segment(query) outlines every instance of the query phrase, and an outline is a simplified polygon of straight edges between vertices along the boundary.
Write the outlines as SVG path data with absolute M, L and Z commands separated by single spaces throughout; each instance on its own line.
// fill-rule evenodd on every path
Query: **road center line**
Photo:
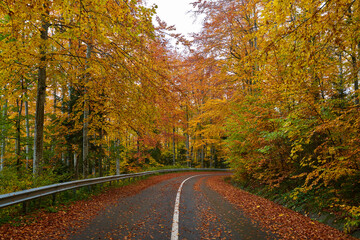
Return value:
M 178 240 L 179 230 L 179 213 L 180 197 L 182 188 L 184 183 L 188 180 L 195 177 L 200 176 L 207 176 L 203 174 L 199 175 L 195 175 L 188 178 L 183 181 L 180 186 L 177 192 L 175 203 L 173 219 L 171 236 L 171 240 Z

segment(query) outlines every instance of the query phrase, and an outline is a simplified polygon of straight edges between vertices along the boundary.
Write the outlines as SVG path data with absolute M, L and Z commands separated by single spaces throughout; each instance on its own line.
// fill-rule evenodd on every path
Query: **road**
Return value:
M 203 174 L 195 173 L 192 175 L 187 175 L 166 180 L 150 187 L 133 196 L 121 198 L 113 205 L 109 206 L 92 220 L 82 231 L 70 237 L 71 240 L 94 239 L 169 239 L 173 240 L 182 239 L 275 239 L 275 236 L 262 230 L 257 223 L 249 219 L 238 209 L 231 204 L 219 194 L 211 189 L 206 184 L 206 179 L 219 173 L 205 173 Z M 227 173 L 221 173 L 223 176 Z

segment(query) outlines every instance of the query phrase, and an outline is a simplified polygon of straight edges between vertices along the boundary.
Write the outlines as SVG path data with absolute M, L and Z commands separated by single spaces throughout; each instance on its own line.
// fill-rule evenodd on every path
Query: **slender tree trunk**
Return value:
M 140 151 L 140 140 L 139 142 L 140 135 L 138 131 L 136 131 L 137 136 L 136 140 L 137 148 L 137 152 L 139 155 Z
M 25 104 L 25 117 L 26 131 L 26 135 L 27 139 L 26 144 L 26 170 L 28 167 L 29 163 L 30 147 L 29 148 L 30 133 L 29 116 L 29 111 L 28 102 L 26 99 Z
M 115 144 L 116 154 L 116 175 L 119 175 L 120 173 L 120 159 L 119 144 L 119 140 L 116 140 Z
M 354 39 L 354 41 L 352 45 L 351 54 L 352 64 L 351 75 L 354 85 L 354 91 L 355 91 L 354 95 L 354 99 L 355 105 L 359 105 L 358 88 L 359 90 L 359 70 L 357 62 L 357 57 L 360 57 L 360 42 L 358 39 Z M 349 9 L 348 7 L 349 21 L 352 22 L 353 20 L 353 10 L 351 6 Z M 356 50 L 357 47 L 357 52 Z
M 114 157 L 117 158 L 116 155 L 116 139 L 115 139 L 112 141 L 109 136 L 108 139 L 108 145 L 107 143 L 108 149 L 108 153 L 106 158 L 107 162 L 105 164 L 104 168 L 104 172 L 109 173 L 110 171 L 111 160 L 112 156 L 116 156 Z M 109 121 L 111 121 L 110 118 Z
M 356 52 L 354 51 L 353 50 L 352 61 L 352 76 L 354 84 L 354 88 L 355 94 L 354 93 L 355 103 L 357 105 L 359 105 L 358 88 L 359 90 L 358 81 L 359 80 L 358 77 L 359 71 L 358 69 L 356 55 L 355 57 Z
M 73 164 L 76 168 L 77 164 L 77 156 L 76 152 L 74 152 L 73 160 Z
M 85 85 L 84 100 L 83 127 L 83 174 L 85 179 L 88 176 L 89 170 L 88 156 L 89 150 L 89 143 L 88 128 L 89 108 L 87 98 L 87 92 L 86 87 Z M 91 46 L 88 42 L 87 47 L 86 58 L 88 62 L 91 56 L 92 47 Z M 85 84 L 88 80 L 88 76 L 89 75 L 85 76 L 86 79 Z M 88 63 L 87 61 L 86 66 Z M 88 66 L 85 67 L 88 68 Z
M 88 115 L 89 113 L 87 103 L 85 99 L 84 103 L 85 107 L 84 111 L 84 115 L 83 132 L 83 174 L 84 178 L 86 178 L 88 174 L 88 157 L 89 147 L 88 128 Z
M 57 85 L 55 80 L 52 81 L 54 81 L 53 86 L 53 113 L 54 117 L 56 116 L 57 100 Z M 54 153 L 55 145 L 55 138 L 53 135 L 52 138 L 50 148 L 51 153 Z M 61 153 L 61 154 L 64 159 L 65 157 L 64 152 Z M 67 158 L 62 162 L 67 162 Z M 54 50 L 54 48 L 52 45 L 52 50 Z
M 73 100 L 74 96 L 73 95 L 74 93 L 73 88 L 70 81 L 67 83 L 67 87 L 65 86 L 62 87 L 62 100 L 61 98 L 62 104 L 62 113 L 65 113 L 67 109 L 67 114 L 69 120 L 70 118 L 70 114 L 72 113 L 73 109 Z M 70 172 L 75 173 L 75 178 L 78 179 L 78 176 L 76 172 L 79 169 L 76 169 L 76 159 L 75 161 L 76 152 L 73 153 L 72 143 L 72 139 L 71 134 L 67 133 L 65 137 L 66 138 L 67 150 L 67 158 L 68 156 L 70 163 L 70 167 L 69 165 Z M 66 105 L 64 101 L 66 88 L 67 88 L 69 98 L 68 100 L 68 104 Z M 70 53 L 72 49 L 72 41 L 70 38 L 68 48 Z M 72 67 L 71 62 L 69 62 L 69 68 L 74 68 Z
M 201 161 L 201 168 L 204 168 L 204 150 L 205 146 L 202 146 L 200 154 L 202 155 L 200 155 Z
M 192 145 L 190 148 L 191 149 L 190 154 L 191 163 L 190 161 L 190 167 L 192 167 L 192 163 L 194 162 L 194 150 Z
M 54 80 L 54 84 L 53 97 L 53 113 L 56 114 L 57 102 L 57 85 L 55 81 Z
M 70 134 L 69 133 L 65 136 L 67 143 L 67 154 L 70 162 L 70 166 L 69 167 L 71 172 L 75 172 L 79 169 L 76 169 L 75 158 L 73 162 L 72 160 L 76 155 L 75 151 L 73 154 L 72 143 L 72 138 Z M 69 97 L 67 109 L 68 113 L 68 117 L 70 120 L 70 114 L 72 113 L 73 109 L 73 90 L 71 85 L 69 82 L 68 87 L 68 91 Z M 65 89 L 63 89 L 62 106 L 62 111 L 64 114 L 66 110 L 66 106 L 64 100 Z M 78 178 L 78 176 L 75 177 Z
M 197 158 L 196 161 L 198 165 L 200 162 L 200 167 L 202 167 L 201 156 L 201 149 L 199 149 L 195 152 L 197 152 L 196 157 Z
M 15 137 L 16 141 L 15 143 L 15 147 L 16 163 L 17 172 L 21 171 L 20 170 L 21 164 L 21 121 L 22 115 L 23 99 L 23 95 L 22 93 L 20 101 L 18 98 L 16 102 L 17 105 L 18 115 L 16 120 L 15 123 L 16 132 Z M 22 90 L 24 90 L 24 82 L 25 81 L 21 80 Z
M 189 130 L 189 118 L 188 107 L 186 104 L 186 131 L 185 135 L 186 141 L 186 157 L 187 167 L 190 167 L 191 166 L 190 157 L 190 137 L 187 131 Z
M 345 97 L 344 90 L 344 83 L 343 79 L 344 79 L 343 71 L 343 67 L 342 52 L 340 52 L 339 55 L 339 82 L 337 88 L 338 86 L 338 94 L 341 99 L 343 99 Z
M 210 148 L 210 168 L 213 168 L 214 162 L 214 145 L 212 144 Z
M 97 158 L 99 158 L 98 162 L 99 160 L 99 174 L 101 178 L 103 175 L 103 159 L 104 155 L 102 153 L 102 146 L 103 148 L 102 144 L 103 134 L 103 129 L 101 129 L 100 132 L 100 156 Z
M 199 137 L 200 137 L 199 141 L 200 140 L 202 145 L 200 150 L 199 151 L 199 157 L 201 164 L 201 168 L 205 167 L 204 166 L 204 152 L 203 137 L 201 133 Z M 201 130 L 201 126 L 200 124 L 200 128 Z
M 75 178 L 78 179 L 79 179 L 79 162 L 77 158 L 77 154 L 75 150 L 74 152 L 74 159 L 75 173 Z
M 6 136 L 5 138 L 7 123 L 6 125 L 7 117 L 7 113 L 8 101 L 6 98 L 4 105 L 2 114 L 3 116 L 3 122 L 1 132 L 1 148 L 0 165 L 0 171 L 2 171 L 4 167 L 4 159 L 6 144 Z
M 177 164 L 176 163 L 176 154 L 175 139 L 175 127 L 173 127 L 173 140 L 172 138 L 173 142 L 172 140 L 173 144 L 173 165 Z
M 185 133 L 186 140 L 185 145 L 186 143 L 186 157 L 187 167 L 190 167 L 190 143 L 189 134 L 187 133 Z
M 15 151 L 16 159 L 16 167 L 18 172 L 20 171 L 21 161 L 21 122 L 22 112 L 23 100 L 17 100 L 18 114 L 15 125 L 16 125 L 16 147 Z
M 46 45 L 44 42 L 48 39 L 48 32 L 49 24 L 46 20 L 46 16 L 44 14 L 42 17 L 42 28 L 40 32 L 41 34 L 41 40 L 44 41 L 40 46 L 40 55 L 41 53 L 40 61 L 40 65 L 38 69 L 38 79 L 37 88 L 36 107 L 35 119 L 34 140 L 34 146 L 33 167 L 33 175 L 36 176 L 39 174 L 39 168 L 43 160 L 43 141 L 44 119 L 45 102 L 46 88 Z

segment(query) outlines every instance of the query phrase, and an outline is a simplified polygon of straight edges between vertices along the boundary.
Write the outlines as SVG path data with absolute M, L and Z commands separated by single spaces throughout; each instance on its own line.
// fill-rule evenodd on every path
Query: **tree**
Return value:
M 47 44 L 49 24 L 48 19 L 49 15 L 49 11 L 48 7 L 46 3 L 44 3 L 43 8 L 41 15 L 40 44 L 39 48 L 40 56 L 40 60 L 38 68 L 37 90 L 36 105 L 35 121 L 34 140 L 34 146 L 33 169 L 33 173 L 36 177 L 39 173 L 39 168 L 42 162 L 43 158 L 43 142 L 44 118 L 45 111 L 44 107 L 45 105 L 46 89 L 46 82 L 47 74 L 46 76 L 47 54 Z

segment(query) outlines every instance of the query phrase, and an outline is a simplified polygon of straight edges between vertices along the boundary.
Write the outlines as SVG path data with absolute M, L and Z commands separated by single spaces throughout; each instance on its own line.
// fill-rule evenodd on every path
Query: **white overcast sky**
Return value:
M 187 35 L 193 32 L 199 32 L 201 29 L 201 20 L 193 21 L 195 20 L 192 13 L 187 13 L 193 9 L 190 3 L 196 0 L 144 0 L 148 7 L 154 4 L 158 6 L 157 10 L 157 14 L 161 20 L 166 22 L 169 26 L 174 24 L 176 28 L 176 33 L 181 33 L 189 39 Z

